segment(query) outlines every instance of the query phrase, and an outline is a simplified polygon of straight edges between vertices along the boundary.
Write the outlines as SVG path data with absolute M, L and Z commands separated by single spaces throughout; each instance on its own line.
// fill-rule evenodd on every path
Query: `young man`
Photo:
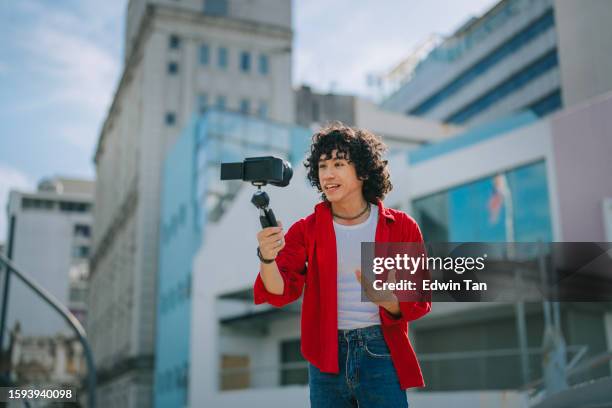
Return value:
M 392 187 L 386 161 L 381 157 L 387 147 L 375 136 L 364 130 L 354 129 L 338 124 L 324 129 L 314 135 L 310 155 L 306 160 L 309 182 L 322 193 L 323 202 L 316 205 L 314 213 L 295 222 L 284 236 L 281 226 L 262 229 L 257 235 L 261 265 L 254 287 L 255 304 L 266 303 L 281 307 L 299 298 L 304 290 L 301 326 L 301 352 L 309 364 L 310 401 L 312 407 L 402 408 L 408 406 L 405 388 L 425 386 L 421 371 L 408 337 L 408 322 L 419 318 L 431 310 L 431 302 L 399 302 L 395 296 L 373 301 L 361 301 L 361 242 L 422 242 L 422 235 L 416 222 L 405 213 L 384 207 L 382 200 Z

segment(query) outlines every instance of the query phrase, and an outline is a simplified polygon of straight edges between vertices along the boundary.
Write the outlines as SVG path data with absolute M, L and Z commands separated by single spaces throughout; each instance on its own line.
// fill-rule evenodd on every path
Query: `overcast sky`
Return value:
M 5 205 L 10 188 L 33 189 L 41 177 L 60 175 L 94 178 L 92 159 L 101 124 L 108 109 L 122 68 L 123 36 L 126 0 L 21 0 L 0 2 L 0 94 L 0 242 L 4 241 L 6 234 Z M 293 79 L 294 85 L 307 84 L 318 90 L 367 95 L 366 74 L 387 71 L 432 33 L 448 35 L 472 16 L 481 14 L 498 1 L 492 0 L 294 0 L 293 15 L 295 29 Z

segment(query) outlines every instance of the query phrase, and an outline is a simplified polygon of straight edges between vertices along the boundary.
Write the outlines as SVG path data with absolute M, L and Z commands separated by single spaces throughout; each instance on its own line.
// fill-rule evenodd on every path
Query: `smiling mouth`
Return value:
M 325 187 L 325 191 L 328 192 L 333 192 L 337 190 L 340 186 L 341 185 L 335 184 L 331 184 L 326 186 Z

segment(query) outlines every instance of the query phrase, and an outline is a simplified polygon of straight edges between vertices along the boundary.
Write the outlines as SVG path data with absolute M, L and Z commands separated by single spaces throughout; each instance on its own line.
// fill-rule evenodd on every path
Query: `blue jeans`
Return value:
M 394 366 L 391 360 L 390 353 L 379 325 L 353 330 L 338 330 L 339 352 L 339 374 L 324 373 L 309 363 L 309 376 L 310 400 L 312 408 L 408 408 L 406 391 L 401 389 Z

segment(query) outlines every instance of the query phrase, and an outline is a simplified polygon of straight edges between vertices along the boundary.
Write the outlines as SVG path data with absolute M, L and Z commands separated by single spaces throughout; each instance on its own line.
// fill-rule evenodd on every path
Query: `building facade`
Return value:
M 450 123 L 470 125 L 500 117 L 519 110 L 530 110 L 539 115 L 544 115 L 558 109 L 562 106 L 558 51 L 553 0 L 505 0 L 500 2 L 481 17 L 471 20 L 435 48 L 415 68 L 411 78 L 382 103 L 383 107 L 408 114 L 422 116 Z
M 415 116 L 408 116 L 385 110 L 368 100 L 356 96 L 327 93 L 317 93 L 307 86 L 302 86 L 295 91 L 295 111 L 296 123 L 302 126 L 309 127 L 315 130 L 328 123 L 338 121 L 350 126 L 368 129 L 383 138 L 386 144 L 391 148 L 409 149 L 448 138 L 462 131 L 462 126 L 440 123 L 436 121 Z
M 193 260 L 203 240 L 217 240 L 215 236 L 207 233 L 210 225 L 214 225 L 223 216 L 241 190 L 247 190 L 252 194 L 256 189 L 241 181 L 220 181 L 220 163 L 225 162 L 237 162 L 249 157 L 273 155 L 287 160 L 298 167 L 309 142 L 310 130 L 228 112 L 210 110 L 183 130 L 182 134 L 169 151 L 165 160 L 162 182 L 160 249 L 158 283 L 154 402 L 155 407 L 188 406 L 188 395 L 199 386 L 192 381 L 190 374 L 193 274 Z M 251 211 L 256 218 L 257 211 L 253 206 Z
M 152 397 L 159 242 L 160 196 L 162 165 L 166 152 L 193 117 L 211 106 L 290 123 L 293 119 L 293 103 L 291 87 L 291 3 L 283 0 L 242 2 L 237 0 L 177 1 L 132 0 L 128 2 L 125 47 L 125 66 L 111 106 L 103 125 L 95 155 L 97 180 L 92 262 L 89 332 L 98 370 L 98 393 L 101 405 L 123 407 L 152 406 Z
M 55 298 L 69 309 L 85 326 L 87 314 L 87 297 L 91 241 L 92 213 L 94 183 L 91 181 L 62 178 L 58 177 L 41 181 L 36 192 L 10 191 L 7 208 L 8 230 L 6 255 L 10 257 L 20 270 L 52 294 Z M 25 337 L 51 337 L 61 334 L 73 334 L 61 316 L 14 276 L 10 281 L 5 339 L 8 339 L 8 331 L 13 329 L 19 323 L 21 335 Z
M 381 102 L 384 108 L 410 115 L 415 115 L 455 124 L 473 125 L 489 121 L 520 111 L 529 111 L 540 117 L 612 90 L 612 79 L 609 74 L 612 67 L 612 60 L 606 46 L 612 38 L 612 30 L 607 22 L 612 18 L 612 11 L 604 0 L 588 0 L 578 3 L 568 0 L 502 0 L 480 17 L 471 19 L 449 37 L 437 43 L 423 58 L 421 54 L 410 56 L 397 67 L 418 57 L 419 63 L 409 65 L 415 67 L 404 73 L 398 88 Z
M 396 149 L 389 158 L 394 189 L 385 200 L 387 205 L 404 210 L 418 219 L 427 242 L 470 241 L 485 242 L 508 241 L 508 225 L 513 230 L 513 241 L 602 241 L 606 238 L 607 208 L 612 192 L 608 178 L 612 171 L 608 158 L 612 151 L 609 135 L 612 128 L 612 93 L 542 119 L 529 112 L 515 115 L 466 130 L 455 137 L 407 152 Z M 193 264 L 190 380 L 200 385 L 189 393 L 190 405 L 280 407 L 291 401 L 296 406 L 308 407 L 307 368 L 300 354 L 300 301 L 280 309 L 267 305 L 253 306 L 252 285 L 257 273 L 258 261 L 252 252 L 256 245 L 257 219 L 250 207 L 248 191 L 241 191 L 220 221 L 206 231 L 216 239 L 204 241 Z M 525 407 L 535 402 L 522 387 L 543 377 L 542 369 L 545 322 L 542 304 L 526 304 L 524 313 L 527 377 L 523 372 L 517 310 L 514 304 L 435 302 L 430 314 L 410 324 L 409 333 L 423 369 L 428 388 L 418 392 L 409 392 L 409 402 L 423 407 L 452 406 L 500 406 Z M 580 353 L 579 362 L 601 361 L 567 377 L 570 385 L 610 376 L 610 366 L 602 356 L 612 351 L 612 311 L 607 303 L 566 303 L 559 306 L 560 326 L 568 347 L 568 361 Z M 318 199 L 314 190 L 304 182 L 305 172 L 299 167 L 289 188 L 272 191 L 273 209 L 287 226 L 310 212 Z M 514 211 L 509 215 L 507 204 L 492 206 L 500 180 L 504 180 Z M 585 398 L 594 394 L 576 391 L 575 396 Z M 582 130 L 580 143 L 575 142 L 578 129 Z
M 555 14 L 558 40 L 560 44 L 559 53 L 563 90 L 562 94 L 564 106 L 570 107 L 612 90 L 612 76 L 608 73 L 612 72 L 612 57 L 609 51 L 609 45 L 612 41 L 612 30 L 608 22 L 612 19 L 612 9 L 606 0 L 591 0 L 583 1 L 579 4 L 570 0 L 555 0 Z

